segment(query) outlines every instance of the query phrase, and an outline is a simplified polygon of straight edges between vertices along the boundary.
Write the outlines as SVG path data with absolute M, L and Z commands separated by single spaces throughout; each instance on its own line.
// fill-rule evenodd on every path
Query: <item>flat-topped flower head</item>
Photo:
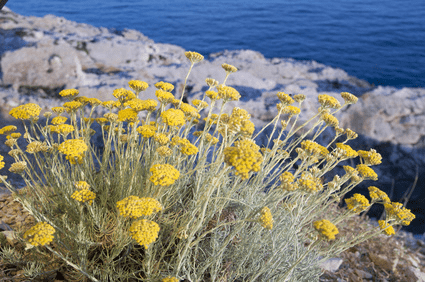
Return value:
M 141 126 L 140 126 L 136 128 L 136 131 L 141 134 L 144 138 L 148 138 L 153 137 L 157 129 L 158 128 L 152 125 L 146 124 Z
M 39 246 L 39 245 L 43 246 L 52 242 L 54 238 L 53 234 L 55 233 L 55 229 L 49 224 L 46 222 L 38 222 L 37 224 L 28 230 L 24 233 L 23 238 L 28 240 L 29 243 L 34 246 Z
M 190 60 L 192 64 L 194 64 L 203 60 L 204 58 L 205 57 L 200 54 L 196 52 L 191 51 L 187 51 L 186 53 L 185 51 L 185 56 Z
M 168 276 L 168 277 L 162 279 L 162 282 L 179 282 L 180 280 L 175 277 Z
M 176 142 L 179 147 L 181 153 L 185 154 L 186 155 L 193 155 L 198 153 L 198 148 L 194 145 L 190 143 L 190 141 L 185 138 L 181 138 Z
M 175 98 L 173 94 L 169 92 L 165 91 L 161 89 L 157 89 L 159 90 L 156 90 L 155 94 L 158 100 L 159 101 L 164 104 L 167 104 L 172 102 Z
M 347 139 L 351 140 L 352 139 L 356 139 L 358 136 L 359 135 L 350 129 L 348 128 L 346 129 L 345 130 L 345 134 L 347 134 Z
M 58 146 L 58 151 L 66 155 L 66 159 L 68 159 L 69 160 L 71 164 L 82 163 L 82 159 L 84 155 L 84 152 L 88 150 L 88 148 L 84 141 L 80 139 L 70 139 L 65 141 Z
M 341 96 L 344 100 L 346 104 L 353 104 L 357 103 L 358 99 L 357 97 L 352 94 L 348 92 L 341 92 Z
M 166 145 L 170 141 L 168 137 L 166 137 L 168 136 L 162 133 L 154 133 L 154 137 L 153 135 L 155 141 L 159 143 L 159 144 L 163 146 L 164 145 Z
M 207 102 L 197 99 L 193 99 L 195 100 L 192 100 L 192 104 L 196 107 L 198 111 L 206 108 L 209 106 Z
M 156 164 L 151 167 L 150 171 L 152 174 L 150 178 L 149 179 L 152 183 L 156 185 L 167 186 L 173 184 L 180 176 L 180 175 L 179 171 L 169 164 Z
M 213 87 L 217 86 L 219 83 L 218 81 L 212 78 L 207 78 L 205 81 L 208 86 Z
M 385 212 L 386 210 L 387 220 L 396 220 L 396 223 L 399 224 L 406 226 L 410 225 L 410 223 L 414 218 L 415 220 L 415 214 L 411 213 L 410 209 L 406 209 L 403 205 L 403 204 L 397 202 L 393 202 L 390 204 L 384 204 Z
M 270 209 L 267 207 L 263 207 L 260 212 L 261 215 L 259 220 L 261 225 L 263 228 L 271 230 L 273 227 L 273 218 Z
M 169 126 L 181 126 L 185 124 L 185 117 L 184 112 L 178 109 L 173 109 L 171 108 L 161 113 L 162 121 Z
M 180 106 L 180 110 L 182 110 L 188 118 L 200 118 L 200 116 L 198 110 L 192 106 L 186 103 L 181 103 Z
M 375 171 L 368 166 L 363 164 L 361 164 L 356 166 L 358 173 L 359 171 L 360 176 L 364 178 L 365 179 L 370 179 L 375 181 L 378 180 L 378 175 L 374 172 Z
M 330 220 L 322 219 L 324 220 L 315 221 L 313 224 L 315 229 L 319 232 L 321 236 L 328 240 L 333 240 L 335 239 L 335 235 L 339 233 L 339 232 L 336 226 L 329 221 Z
M 79 94 L 79 90 L 75 89 L 66 89 L 59 92 L 59 94 L 60 96 L 68 98 L 71 100 L 71 99 Z
M 73 126 L 69 124 L 58 124 L 60 125 L 52 126 L 51 124 L 50 129 L 51 132 L 60 134 L 66 137 L 67 135 L 75 130 L 74 126 Z
M 209 90 L 205 92 L 205 95 L 209 98 L 214 101 L 215 100 L 220 99 L 218 93 L 214 91 L 210 90 Z
M 374 186 L 368 186 L 369 194 L 373 202 L 380 202 L 387 203 L 391 203 L 391 201 L 387 194 L 378 188 Z
M 137 221 L 133 222 L 129 230 L 130 235 L 139 245 L 144 246 L 146 250 L 150 244 L 154 242 L 155 242 L 158 237 L 158 234 L 160 230 L 160 228 L 158 224 L 152 221 L 144 219 L 142 219 Z
M 57 125 L 64 124 L 68 119 L 67 117 L 61 116 L 56 116 L 58 117 L 54 117 L 51 121 L 51 122 L 53 125 Z
M 232 87 L 223 85 L 224 84 L 221 84 L 217 86 L 218 93 L 218 97 L 221 99 L 226 100 L 238 101 L 241 96 L 237 90 Z
M 322 190 L 323 186 L 320 180 L 309 173 L 307 172 L 303 172 L 300 178 L 296 181 L 297 187 L 297 188 L 302 190 L 308 193 L 315 193 Z
M 336 143 L 337 148 L 341 149 L 343 152 L 343 158 L 354 158 L 358 156 L 358 153 L 354 150 L 348 145 L 341 143 Z
M 18 130 L 17 129 L 17 127 L 13 125 L 10 125 L 6 126 L 0 129 L 0 134 L 8 135 L 14 131 Z
M 323 94 L 318 96 L 318 100 L 320 104 L 321 104 L 323 108 L 330 108 L 339 109 L 341 106 L 338 100 L 335 98 L 326 94 Z
M 80 190 L 85 189 L 89 189 L 90 187 L 90 185 L 85 181 L 78 181 L 74 183 L 75 188 Z
M 232 65 L 224 63 L 223 62 L 222 67 L 227 73 L 233 73 L 237 71 L 238 69 Z
M 306 96 L 303 94 L 297 94 L 293 96 L 293 98 L 296 102 L 301 103 L 306 99 Z
M 127 108 L 127 109 L 120 110 L 118 113 L 118 120 L 122 122 L 137 122 L 138 120 L 138 115 L 137 111 L 136 111 L 131 108 Z
M 263 156 L 259 151 L 260 147 L 251 140 L 249 139 L 234 142 L 234 147 L 228 147 L 224 148 L 224 161 L 229 165 L 234 167 L 236 171 L 235 175 L 239 175 L 243 179 L 247 179 L 250 172 L 257 172 L 261 169 L 261 164 L 263 161 Z
M 137 95 L 141 92 L 146 90 L 149 86 L 146 82 L 138 80 L 130 80 L 128 83 L 129 87 L 134 91 L 138 94 Z
M 24 161 L 20 161 L 12 164 L 9 169 L 10 172 L 18 174 L 22 174 L 25 170 L 27 167 L 27 163 Z
M 392 226 L 386 222 L 384 221 L 386 220 L 379 220 L 378 223 L 380 227 L 381 231 L 382 229 L 384 233 L 388 236 L 395 235 L 395 232 Z
M 96 197 L 96 194 L 93 192 L 87 189 L 82 189 L 75 191 L 71 196 L 71 198 L 83 203 L 88 202 L 89 205 L 91 205 L 93 201 Z
M 331 114 L 329 113 L 325 113 L 321 115 L 321 119 L 326 123 L 326 125 L 333 127 L 337 127 L 339 124 L 339 123 L 338 119 Z
M 83 107 L 83 103 L 82 103 L 78 101 L 71 101 L 63 104 L 63 106 L 68 113 L 74 112 L 78 109 L 82 107 Z
M 124 88 L 118 88 L 120 89 L 115 89 L 113 92 L 113 96 L 118 99 L 121 103 L 124 103 L 126 101 L 136 98 L 136 95 L 131 91 Z
M 370 204 L 367 198 L 360 194 L 356 193 L 350 198 L 345 200 L 348 209 L 356 213 L 359 213 L 367 209 L 370 205 Z
M 291 115 L 291 116 L 300 114 L 301 110 L 298 107 L 290 105 L 288 106 L 284 106 L 284 105 L 280 103 L 276 105 L 278 106 L 277 107 L 278 111 L 282 113 L 283 114 L 287 114 Z
M 142 216 L 149 216 L 152 214 L 162 210 L 162 206 L 157 200 L 148 197 L 144 197 L 140 198 L 136 196 L 130 196 L 118 202 L 117 201 L 116 206 L 119 211 L 121 216 L 126 217 L 134 218 L 134 219 L 138 218 Z
M 382 156 L 373 149 L 372 149 L 368 151 L 360 150 L 358 152 L 359 156 L 363 159 L 365 165 L 378 165 L 382 163 Z
M 284 92 L 277 92 L 277 94 L 276 94 L 278 98 L 284 106 L 290 105 L 291 104 L 295 102 L 289 95 Z
M 1 154 L 0 157 L 0 169 L 4 168 L 5 164 L 5 163 L 4 160 L 3 162 L 4 158 Z
M 157 83 L 156 82 L 155 87 L 158 89 L 160 89 L 166 92 L 171 92 L 174 88 L 174 86 L 170 83 L 165 82 L 161 81 Z
M 24 120 L 29 120 L 34 121 L 38 120 L 41 111 L 41 107 L 38 105 L 33 103 L 30 103 L 22 105 L 12 109 L 8 114 L 17 119 Z
M 171 149 L 166 146 L 161 146 L 157 148 L 156 151 L 160 156 L 165 157 L 171 156 L 173 152 Z
M 301 148 L 305 150 L 307 153 L 316 157 L 324 158 L 329 152 L 326 147 L 322 146 L 315 142 L 310 140 L 305 140 L 301 142 Z

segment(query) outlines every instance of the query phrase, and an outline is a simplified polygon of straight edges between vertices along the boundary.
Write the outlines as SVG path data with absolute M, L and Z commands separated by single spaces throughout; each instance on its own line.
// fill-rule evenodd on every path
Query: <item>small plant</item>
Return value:
M 46 269 L 53 257 L 67 265 L 70 281 L 316 281 L 321 273 L 318 263 L 380 233 L 394 234 L 393 226 L 399 224 L 408 225 L 415 216 L 398 203 L 392 203 L 384 192 L 373 186 L 369 187 L 371 201 L 359 193 L 346 200 L 347 208 L 343 213 L 332 212 L 341 198 L 362 181 L 378 178 L 371 166 L 380 164 L 382 156 L 374 150 L 358 152 L 345 143 L 358 136 L 352 130 L 340 128 L 334 114 L 344 106 L 358 101 L 354 95 L 343 91 L 344 105 L 330 95 L 319 95 L 320 109 L 304 124 L 298 127 L 297 122 L 305 96 L 301 94 L 292 97 L 282 92 L 278 92 L 277 116 L 253 137 L 255 128 L 247 111 L 236 107 L 227 112 L 228 102 L 240 99 L 239 91 L 225 84 L 229 75 L 237 71 L 234 66 L 223 64 L 226 75 L 221 85 L 216 79 L 206 78 L 209 87 L 202 100 L 194 100 L 189 104 L 183 102 L 184 89 L 178 100 L 172 93 L 174 85 L 164 82 L 155 83 L 157 100 L 141 99 L 148 86 L 146 82 L 133 80 L 128 83 L 133 91 L 122 88 L 113 92 L 114 100 L 102 102 L 97 99 L 80 96 L 77 89 L 62 90 L 59 94 L 70 101 L 45 113 L 46 122 L 42 125 L 38 123 L 41 108 L 35 104 L 22 105 L 9 111 L 12 116 L 23 121 L 27 148 L 21 148 L 16 141 L 21 137 L 14 126 L 6 126 L 0 130 L 7 138 L 6 142 L 15 161 L 9 170 L 22 176 L 27 186 L 27 193 L 18 192 L 0 175 L 1 180 L 38 222 L 34 227 L 17 234 L 34 261 L 25 268 L 28 276 L 35 277 Z M 373 203 L 384 204 L 387 218 L 377 227 L 363 233 L 343 238 L 338 237 L 338 226 L 344 225 L 344 220 L 369 209 Z M 357 158 L 361 160 L 356 167 L 344 166 L 345 173 L 324 184 L 322 179 L 345 160 Z M 335 138 L 325 147 L 314 141 L 328 127 L 335 128 Z M 254 140 L 268 127 L 272 133 L 266 148 L 260 148 Z M 203 56 L 195 52 L 185 52 L 191 64 L 186 81 L 195 63 L 202 61 Z M 103 139 L 103 147 L 99 149 L 89 142 L 97 127 Z M 108 112 L 101 117 L 92 118 L 95 107 L 104 107 Z M 13 258 L 13 250 L 3 249 L 3 259 Z M 91 108 L 89 116 L 84 116 L 85 107 Z

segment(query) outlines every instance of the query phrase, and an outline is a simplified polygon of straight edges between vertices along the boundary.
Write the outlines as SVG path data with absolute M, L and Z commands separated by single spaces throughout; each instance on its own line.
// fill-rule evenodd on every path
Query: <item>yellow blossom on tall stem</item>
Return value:
M 55 233 L 55 229 L 49 224 L 45 222 L 38 222 L 37 224 L 24 233 L 23 238 L 28 240 L 29 243 L 34 246 L 39 246 L 39 245 L 43 246 L 52 242 L 54 238 L 53 234 Z
M 150 171 L 152 172 L 152 176 L 149 179 L 152 183 L 156 185 L 167 186 L 172 184 L 178 179 L 180 175 L 179 171 L 172 166 L 173 165 L 165 164 L 156 164 L 151 167 Z
M 155 242 L 158 237 L 158 234 L 160 230 L 160 228 L 158 224 L 152 221 L 144 219 L 143 219 L 136 221 L 131 225 L 129 230 L 130 234 L 130 235 L 138 244 L 144 246 L 146 250 L 147 249 L 151 243 Z
M 324 219 L 322 220 L 316 221 L 313 223 L 314 227 L 320 234 L 322 236 L 328 240 L 335 240 L 335 235 L 339 233 L 339 232 L 336 226 L 329 221 L 329 220 Z

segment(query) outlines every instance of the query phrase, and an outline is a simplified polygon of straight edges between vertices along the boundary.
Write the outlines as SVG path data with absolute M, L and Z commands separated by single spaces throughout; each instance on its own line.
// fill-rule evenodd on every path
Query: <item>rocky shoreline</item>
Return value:
M 298 61 L 288 58 L 266 58 L 260 53 L 250 50 L 226 50 L 219 53 L 205 55 L 205 60 L 195 66 L 189 78 L 186 91 L 189 100 L 200 98 L 206 89 L 205 78 L 210 77 L 223 81 L 225 74 L 220 66 L 224 63 L 230 63 L 240 70 L 229 77 L 227 84 L 237 89 L 242 97 L 240 101 L 232 102 L 232 106 L 244 108 L 250 112 L 256 128 L 260 128 L 276 114 L 277 92 L 282 91 L 293 94 L 302 93 L 308 97 L 302 108 L 301 122 L 307 120 L 318 108 L 317 95 L 328 94 L 340 98 L 339 93 L 345 91 L 352 93 L 359 97 L 359 102 L 339 112 L 337 116 L 341 127 L 353 129 L 360 137 L 350 144 L 355 149 L 375 148 L 383 157 L 383 163 L 375 169 L 380 179 L 376 182 L 371 182 L 364 186 L 374 185 L 391 194 L 394 201 L 402 201 L 405 193 L 419 175 L 416 187 L 407 205 L 417 216 L 409 230 L 417 234 L 425 232 L 425 212 L 422 207 L 425 197 L 425 88 L 402 88 L 374 86 L 364 81 L 348 75 L 345 71 L 312 61 Z M 83 96 L 98 98 L 103 101 L 109 100 L 114 89 L 128 86 L 127 82 L 132 79 L 140 79 L 152 85 L 160 80 L 172 83 L 176 88 L 175 93 L 179 98 L 190 63 L 184 55 L 185 49 L 175 45 L 156 43 L 138 31 L 129 29 L 118 31 L 75 22 L 51 15 L 43 17 L 24 17 L 5 8 L 0 11 L 0 127 L 9 124 L 20 124 L 7 115 L 10 109 L 24 103 L 35 102 L 45 109 L 60 105 L 64 100 L 58 98 L 58 91 L 67 88 L 77 88 Z M 8 147 L 0 142 L 0 153 L 8 160 Z M 22 186 L 22 182 L 12 174 L 8 176 L 16 186 Z M 154 90 L 150 86 L 143 98 L 154 98 Z M 323 139 L 332 137 L 333 132 L 325 132 Z

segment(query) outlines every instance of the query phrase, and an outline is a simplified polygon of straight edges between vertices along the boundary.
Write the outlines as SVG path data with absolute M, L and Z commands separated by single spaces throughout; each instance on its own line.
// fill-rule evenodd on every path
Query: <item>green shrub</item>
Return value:
M 13 109 L 9 114 L 24 121 L 26 148 L 20 148 L 17 141 L 20 135 L 13 126 L 4 127 L 0 132 L 5 135 L 15 161 L 9 171 L 21 174 L 27 186 L 27 193 L 19 193 L 0 175 L 3 182 L 39 223 L 19 235 L 34 260 L 25 270 L 29 277 L 39 277 L 50 264 L 51 255 L 68 265 L 69 279 L 77 281 L 281 281 L 315 281 L 321 273 L 318 263 L 336 255 L 348 248 L 382 232 L 392 235 L 394 224 L 408 224 L 415 217 L 398 203 L 391 203 L 385 193 L 375 187 L 370 187 L 371 202 L 359 193 L 346 200 L 347 208 L 343 213 L 335 213 L 336 203 L 349 191 L 364 180 L 378 178 L 370 166 L 380 164 L 381 156 L 375 151 L 354 151 L 346 142 L 358 136 L 352 130 L 340 128 L 333 114 L 342 108 L 337 98 L 319 94 L 320 109 L 304 125 L 295 126 L 305 95 L 299 94 L 292 97 L 282 92 L 276 93 L 279 100 L 277 116 L 253 138 L 254 126 L 247 111 L 236 107 L 226 112 L 227 102 L 240 99 L 240 94 L 233 88 L 225 85 L 228 75 L 238 70 L 234 66 L 222 64 L 227 76 L 222 84 L 211 78 L 205 79 L 209 87 L 202 100 L 194 100 L 191 105 L 182 102 L 184 92 L 177 100 L 172 93 L 173 85 L 163 82 L 155 84 L 158 101 L 138 99 L 149 86 L 146 82 L 130 80 L 129 85 L 135 92 L 122 88 L 114 91 L 115 101 L 101 102 L 97 99 L 78 96 L 78 90 L 68 89 L 58 93 L 70 101 L 45 113 L 46 125 L 37 124 L 41 109 L 37 104 L 26 104 Z M 368 210 L 373 203 L 384 203 L 388 216 L 377 228 L 345 238 L 339 238 L 337 226 L 344 224 L 344 219 Z M 357 157 L 361 158 L 358 167 L 344 166 L 345 174 L 323 184 L 323 177 L 343 162 Z M 313 141 L 328 127 L 335 127 L 335 139 L 325 147 Z M 269 138 L 267 148 L 261 148 L 253 141 L 268 127 L 278 139 Z M 90 142 L 96 122 L 103 138 L 103 148 L 95 148 Z M 199 53 L 187 52 L 191 65 L 187 78 L 194 64 L 204 58 Z M 102 117 L 91 118 L 95 108 L 101 106 L 110 111 Z M 343 91 L 344 105 L 357 102 L 357 97 Z M 13 250 L 2 248 L 3 259 L 13 261 Z M 92 108 L 89 117 L 84 117 L 84 107 Z M 206 111 L 204 120 L 200 120 L 200 111 Z M 337 139 L 346 140 L 335 144 Z

